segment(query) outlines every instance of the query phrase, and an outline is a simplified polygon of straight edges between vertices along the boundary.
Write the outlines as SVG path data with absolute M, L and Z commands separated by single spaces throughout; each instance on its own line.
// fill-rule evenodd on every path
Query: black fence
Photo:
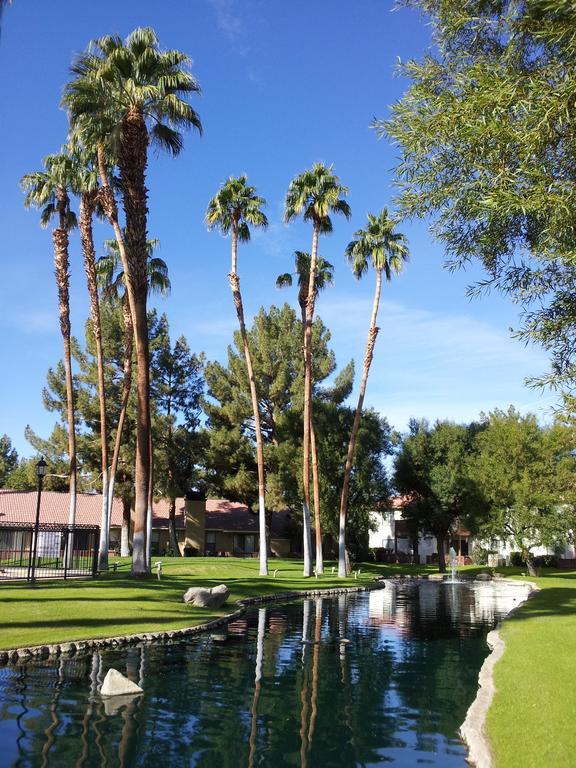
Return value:
M 0 523 L 0 580 L 23 580 L 32 581 L 49 578 L 64 578 L 97 575 L 99 532 L 99 527 L 83 525 L 40 524 L 36 543 L 33 524 L 27 523 Z

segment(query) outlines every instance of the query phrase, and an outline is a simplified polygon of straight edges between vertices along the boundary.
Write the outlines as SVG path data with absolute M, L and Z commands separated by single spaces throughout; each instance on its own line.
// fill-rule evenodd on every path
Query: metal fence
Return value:
M 0 580 L 25 580 L 32 581 L 49 578 L 66 578 L 80 576 L 97 576 L 99 527 L 84 525 L 40 524 L 36 543 L 34 525 L 27 523 L 0 523 Z

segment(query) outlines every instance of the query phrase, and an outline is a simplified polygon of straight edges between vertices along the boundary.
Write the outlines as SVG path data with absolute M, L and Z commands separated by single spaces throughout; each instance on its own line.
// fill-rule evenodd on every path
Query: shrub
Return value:
M 493 554 L 497 554 L 495 550 L 490 549 L 479 546 L 475 546 L 472 551 L 471 556 L 472 562 L 476 565 L 488 565 L 488 555 Z

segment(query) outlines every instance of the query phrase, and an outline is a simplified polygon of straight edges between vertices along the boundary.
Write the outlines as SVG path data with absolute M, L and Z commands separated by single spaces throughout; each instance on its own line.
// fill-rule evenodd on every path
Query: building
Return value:
M 245 504 L 219 499 L 207 499 L 201 494 L 192 492 L 185 498 L 177 498 L 175 519 L 178 545 L 182 554 L 200 554 L 226 556 L 256 556 L 259 549 L 259 526 L 258 515 L 250 510 Z M 0 525 L 14 523 L 34 523 L 36 512 L 37 492 L 0 489 Z M 299 550 L 298 526 L 289 511 L 270 513 L 271 552 L 281 558 Z M 169 551 L 169 500 L 161 499 L 153 503 L 151 553 L 163 555 Z M 69 509 L 69 497 L 67 493 L 43 491 L 41 502 L 41 522 L 67 524 Z M 77 499 L 76 523 L 87 525 L 101 525 L 102 498 L 100 494 L 78 493 Z M 115 499 L 111 510 L 110 527 L 110 550 L 119 551 L 123 521 L 123 509 L 121 500 Z
M 385 508 L 371 513 L 374 528 L 369 535 L 369 548 L 375 551 L 377 559 L 383 562 L 405 562 L 414 560 L 414 541 L 409 529 L 408 521 L 402 519 L 402 510 L 407 501 L 406 497 L 393 497 Z M 452 532 L 446 549 L 453 548 L 458 558 L 458 565 L 471 564 L 473 550 L 475 546 L 494 551 L 500 560 L 507 562 L 512 552 L 518 549 L 511 541 L 498 540 L 490 542 L 483 541 L 464 528 L 459 522 Z M 418 562 L 423 563 L 437 562 L 438 554 L 436 537 L 420 532 L 418 534 Z M 567 543 L 563 552 L 558 553 L 543 547 L 536 547 L 532 549 L 534 556 L 556 555 L 565 567 L 575 562 L 576 554 L 574 546 Z

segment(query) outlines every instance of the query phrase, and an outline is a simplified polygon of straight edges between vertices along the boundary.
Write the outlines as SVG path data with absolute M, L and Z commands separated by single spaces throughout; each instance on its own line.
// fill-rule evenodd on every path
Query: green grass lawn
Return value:
M 494 676 L 497 692 L 488 715 L 487 727 L 496 760 L 495 768 L 573 768 L 576 764 L 576 731 L 574 724 L 576 713 L 576 572 L 551 571 L 534 580 L 542 591 L 530 599 L 516 614 L 503 624 L 501 633 L 506 644 L 505 654 L 496 667 Z
M 129 576 L 129 560 L 117 559 L 118 571 L 96 579 L 40 582 L 36 585 L 0 583 L 0 649 L 183 628 L 207 621 L 234 610 L 234 601 L 243 598 L 300 590 L 362 585 L 371 582 L 375 576 L 391 576 L 397 574 L 435 574 L 435 567 L 362 564 L 360 578 L 341 580 L 330 572 L 335 563 L 328 563 L 325 576 L 303 579 L 301 561 L 279 560 L 271 562 L 270 577 L 259 577 L 257 559 L 164 558 L 162 579 L 132 580 Z M 568 768 L 576 765 L 576 729 L 572 726 L 576 708 L 576 572 L 549 571 L 535 580 L 542 590 L 519 610 L 501 629 L 507 650 L 495 670 L 496 695 L 488 717 L 487 728 L 496 759 L 496 768 Z M 232 591 L 228 604 L 219 612 L 195 608 L 181 602 L 183 593 L 190 586 L 213 586 L 225 582 Z M 519 569 L 500 569 L 503 575 L 521 578 Z M 459 570 L 470 576 L 483 569 L 471 567 Z

